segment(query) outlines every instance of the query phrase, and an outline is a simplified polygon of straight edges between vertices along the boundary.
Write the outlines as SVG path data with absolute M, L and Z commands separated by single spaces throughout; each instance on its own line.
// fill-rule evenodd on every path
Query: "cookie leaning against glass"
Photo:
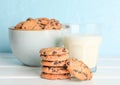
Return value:
M 83 64 L 85 63 L 81 61 L 74 58 L 69 58 L 66 63 L 67 68 L 71 75 L 72 75 L 76 78 L 80 80 L 88 80 L 92 79 L 92 75 L 93 77 L 92 72 L 89 67 L 85 64 Z
M 68 49 L 61 47 L 53 47 L 49 48 L 44 48 L 40 50 L 40 55 L 42 59 L 41 63 L 42 67 L 42 70 L 41 77 L 47 79 L 53 80 L 60 79 L 60 80 L 62 79 L 66 79 L 70 78 L 70 76 L 69 72 L 66 68 L 66 61 L 69 57 L 68 53 Z

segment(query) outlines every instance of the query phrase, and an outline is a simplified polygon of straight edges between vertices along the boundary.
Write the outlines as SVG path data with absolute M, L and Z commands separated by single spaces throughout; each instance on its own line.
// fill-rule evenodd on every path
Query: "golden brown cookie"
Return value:
M 58 23 L 57 25 L 57 29 L 60 30 L 62 28 L 62 24 Z
M 32 21 L 36 19 L 31 18 L 27 18 L 26 21 Z
M 37 19 L 39 24 L 41 24 L 45 25 L 49 24 L 50 20 L 47 18 L 39 18 Z
M 41 63 L 41 65 L 46 66 L 65 66 L 66 62 L 67 61 L 48 61 L 42 60 Z
M 59 23 L 60 22 L 54 19 L 51 19 L 49 25 L 50 25 L 48 29 L 51 30 L 60 30 L 62 27 L 63 26 Z
M 65 74 L 70 72 L 64 67 L 53 67 L 47 66 L 43 66 L 42 68 L 42 72 L 52 74 Z
M 51 56 L 56 55 L 63 55 L 68 53 L 68 49 L 67 49 L 63 47 L 53 47 L 49 48 L 44 48 L 40 50 L 40 55 L 53 55 Z
M 70 74 L 69 73 L 67 74 L 52 74 L 44 73 L 45 72 L 41 73 L 41 77 L 45 79 L 53 80 L 57 80 L 68 79 L 70 78 Z
M 51 61 L 64 61 L 68 59 L 69 58 L 69 54 L 65 54 L 63 55 L 53 55 L 55 56 L 49 55 L 41 55 L 42 60 Z
M 22 24 L 23 26 L 24 22 L 22 22 L 18 23 L 15 27 L 15 29 L 19 30 L 17 29 L 22 29 Z
M 66 64 L 67 68 L 70 73 L 71 74 L 75 77 L 80 80 L 90 80 L 92 77 L 92 73 L 90 69 L 89 70 L 88 66 L 83 63 L 83 62 L 73 58 L 71 58 L 67 60 Z
M 29 19 L 25 22 L 24 23 L 22 26 L 22 29 L 25 30 L 41 30 L 41 27 L 38 25 L 36 20 L 32 19 Z
M 56 27 L 58 23 L 59 25 L 59 21 L 54 19 L 51 19 L 50 22 L 51 26 L 55 26 L 56 24 Z
M 62 27 L 60 23 L 60 22 L 55 19 L 41 18 L 32 19 L 34 18 L 29 18 L 27 19 L 26 20 L 26 21 L 20 23 L 15 26 L 15 29 L 20 30 L 60 30 Z

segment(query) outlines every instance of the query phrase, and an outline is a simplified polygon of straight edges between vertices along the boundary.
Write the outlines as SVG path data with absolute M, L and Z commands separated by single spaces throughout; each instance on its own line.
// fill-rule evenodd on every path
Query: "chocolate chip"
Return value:
M 74 72 L 78 72 L 78 70 L 74 69 L 73 70 Z
M 55 24 L 58 25 L 58 23 Z
M 59 61 L 60 64 L 62 61 Z
M 56 29 L 54 26 L 53 29 Z
M 45 26 L 45 24 L 40 24 L 43 26 Z
M 43 55 L 46 55 L 46 52 L 43 52 Z
M 87 79 L 88 75 L 85 73 L 83 73 Z
M 64 74 L 66 76 L 70 74 Z
M 42 24 L 39 26 L 43 29 L 45 29 L 45 25 L 43 24 Z
M 67 65 L 65 64 L 62 66 L 65 67 Z
M 52 68 L 48 66 L 49 71 L 50 69 Z
M 63 64 L 63 68 L 66 69 L 67 69 L 66 63 L 64 66 Z
M 53 24 L 55 22 L 51 21 L 50 24 Z
M 65 47 L 62 51 L 62 52 L 66 52 L 66 51 Z
M 46 55 L 42 56 L 44 57 L 48 56 Z
M 49 67 L 47 66 L 41 66 L 44 67 Z
M 59 64 L 58 61 L 55 61 L 54 64 L 55 65 Z
M 42 27 L 42 29 L 46 29 L 44 28 Z
M 70 65 L 70 62 L 69 61 L 65 64 Z
M 32 18 L 28 18 L 26 21 L 34 20 Z
M 61 55 L 58 55 L 58 57 L 61 57 Z
M 66 75 L 68 74 L 63 74 Z
M 40 21 L 42 20 L 38 19 L 39 22 L 42 22 Z
M 53 51 L 52 54 L 54 55 L 58 52 L 55 51 Z
M 52 72 L 58 72 L 58 70 L 52 69 Z
M 43 74 L 47 74 L 48 73 L 42 72 Z
M 81 74 L 80 70 L 78 73 Z
M 47 62 L 51 62 L 53 61 L 49 61 L 43 60 Z

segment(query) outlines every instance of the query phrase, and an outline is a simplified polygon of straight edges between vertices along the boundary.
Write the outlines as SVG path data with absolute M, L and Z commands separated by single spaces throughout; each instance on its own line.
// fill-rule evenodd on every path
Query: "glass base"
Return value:
M 95 68 L 91 68 L 92 73 L 93 72 L 96 72 L 97 68 L 97 66 L 93 67 Z

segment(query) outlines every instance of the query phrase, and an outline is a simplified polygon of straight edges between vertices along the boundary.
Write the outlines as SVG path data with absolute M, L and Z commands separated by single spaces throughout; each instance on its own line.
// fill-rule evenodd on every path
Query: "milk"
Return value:
M 68 35 L 64 36 L 63 40 L 64 44 L 65 47 L 69 49 L 70 53 L 70 57 L 73 57 L 83 61 L 89 68 L 95 68 L 97 63 L 97 61 L 99 54 L 98 56 L 99 52 L 99 48 L 102 40 L 102 37 L 98 35 L 71 35 L 67 36 Z

